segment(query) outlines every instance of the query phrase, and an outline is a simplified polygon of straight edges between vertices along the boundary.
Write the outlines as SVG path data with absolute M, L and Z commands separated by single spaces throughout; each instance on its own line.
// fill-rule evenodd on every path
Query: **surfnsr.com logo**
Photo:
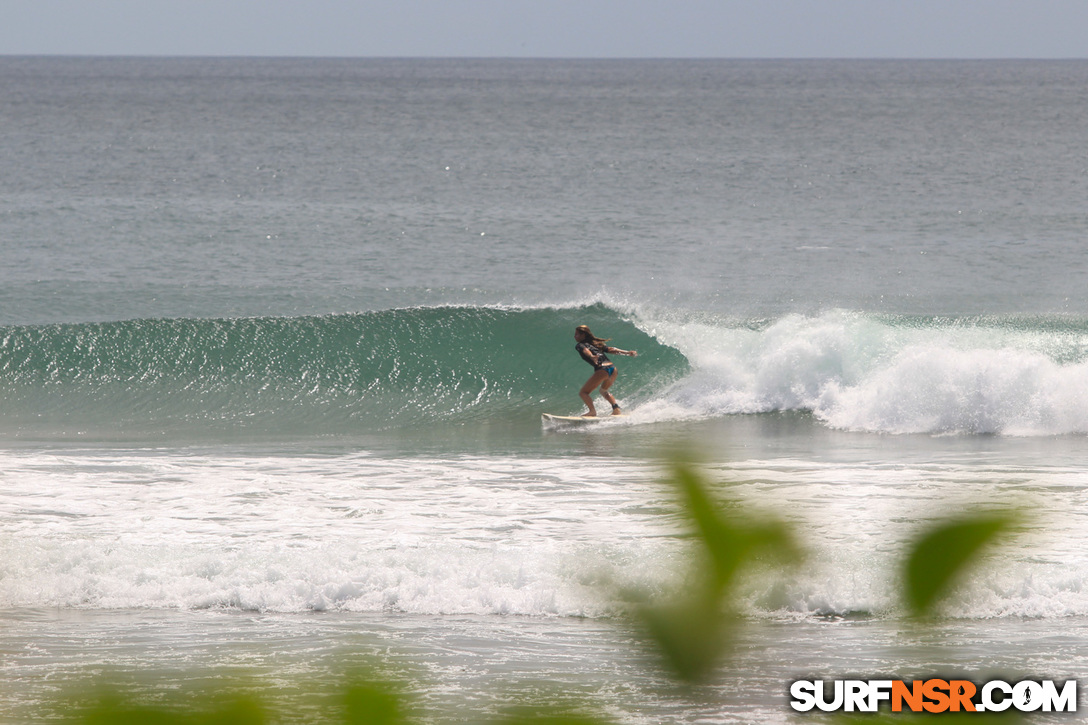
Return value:
M 979 686 L 968 680 L 931 679 L 910 681 L 874 679 L 868 680 L 797 680 L 790 685 L 791 706 L 795 711 L 808 712 L 817 709 L 821 711 L 876 712 L 886 702 L 892 712 L 1002 712 L 1011 709 L 1021 712 L 1077 712 L 1077 682 L 1073 679 L 1060 684 L 1050 680 L 1026 680 L 1014 683 L 992 680 Z

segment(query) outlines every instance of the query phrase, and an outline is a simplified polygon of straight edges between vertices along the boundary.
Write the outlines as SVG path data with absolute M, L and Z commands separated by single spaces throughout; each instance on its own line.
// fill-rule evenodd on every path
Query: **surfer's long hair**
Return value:
M 598 338 L 591 332 L 589 327 L 585 325 L 581 325 L 576 328 L 576 332 L 582 333 L 583 337 L 582 342 L 587 343 L 599 349 L 603 349 L 608 346 L 605 344 L 612 338 Z

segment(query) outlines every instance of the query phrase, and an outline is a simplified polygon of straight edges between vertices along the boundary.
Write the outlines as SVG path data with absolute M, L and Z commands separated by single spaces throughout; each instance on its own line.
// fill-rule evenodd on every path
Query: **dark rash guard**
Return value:
M 602 350 L 587 342 L 581 342 L 576 345 L 576 349 L 584 360 L 593 366 L 595 371 L 607 367 L 611 367 L 612 363 Z

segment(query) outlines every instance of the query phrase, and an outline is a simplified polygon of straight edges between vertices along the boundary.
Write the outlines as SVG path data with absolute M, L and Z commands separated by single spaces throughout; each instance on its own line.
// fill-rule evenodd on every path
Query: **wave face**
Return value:
M 640 365 L 623 366 L 625 394 L 636 394 L 670 371 L 686 369 L 680 353 L 659 344 L 605 306 L 519 310 L 464 307 L 402 309 L 356 314 L 298 318 L 168 319 L 0 328 L 0 403 L 3 409 L 2 427 L 11 435 L 149 436 L 180 433 L 221 435 L 228 432 L 295 435 L 378 431 L 436 422 L 513 417 L 549 406 L 563 411 L 577 405 L 576 389 L 591 371 L 574 353 L 573 328 L 586 323 L 641 351 Z
M 631 424 L 800 410 L 832 428 L 883 433 L 1053 435 L 1088 433 L 1088 320 L 1060 319 L 886 317 L 839 310 L 812 316 L 790 315 L 776 320 L 743 322 L 683 317 L 675 311 L 648 312 L 598 304 L 556 308 L 522 309 L 466 307 L 418 308 L 315 317 L 214 320 L 182 319 L 0 328 L 0 428 L 8 436 L 118 436 L 142 438 L 171 435 L 293 435 L 378 432 L 439 423 L 534 421 L 539 411 L 574 412 L 580 408 L 575 392 L 590 370 L 573 351 L 572 328 L 584 323 L 641 353 L 637 360 L 619 359 L 622 381 L 617 390 L 632 411 Z
M 816 316 L 791 315 L 769 322 L 738 324 L 693 321 L 661 326 L 660 342 L 678 348 L 690 362 L 693 372 L 641 411 L 658 418 L 805 411 L 832 428 L 887 433 L 1049 435 L 1088 433 L 1088 322 L 1082 320 L 987 318 L 957 319 L 879 316 L 845 311 L 832 311 Z

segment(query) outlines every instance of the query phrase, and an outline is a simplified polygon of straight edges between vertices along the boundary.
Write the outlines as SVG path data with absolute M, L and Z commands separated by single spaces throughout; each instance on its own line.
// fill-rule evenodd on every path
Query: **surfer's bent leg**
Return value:
M 581 388 L 579 395 L 588 408 L 588 412 L 584 417 L 591 417 L 596 416 L 596 411 L 592 399 L 591 394 L 596 387 L 609 379 L 606 370 L 596 370 L 593 374 Z
M 618 375 L 618 373 L 613 365 L 610 373 L 601 384 L 601 394 L 610 404 L 612 408 L 612 414 L 617 415 L 622 412 L 616 398 L 611 394 L 610 389 Z

